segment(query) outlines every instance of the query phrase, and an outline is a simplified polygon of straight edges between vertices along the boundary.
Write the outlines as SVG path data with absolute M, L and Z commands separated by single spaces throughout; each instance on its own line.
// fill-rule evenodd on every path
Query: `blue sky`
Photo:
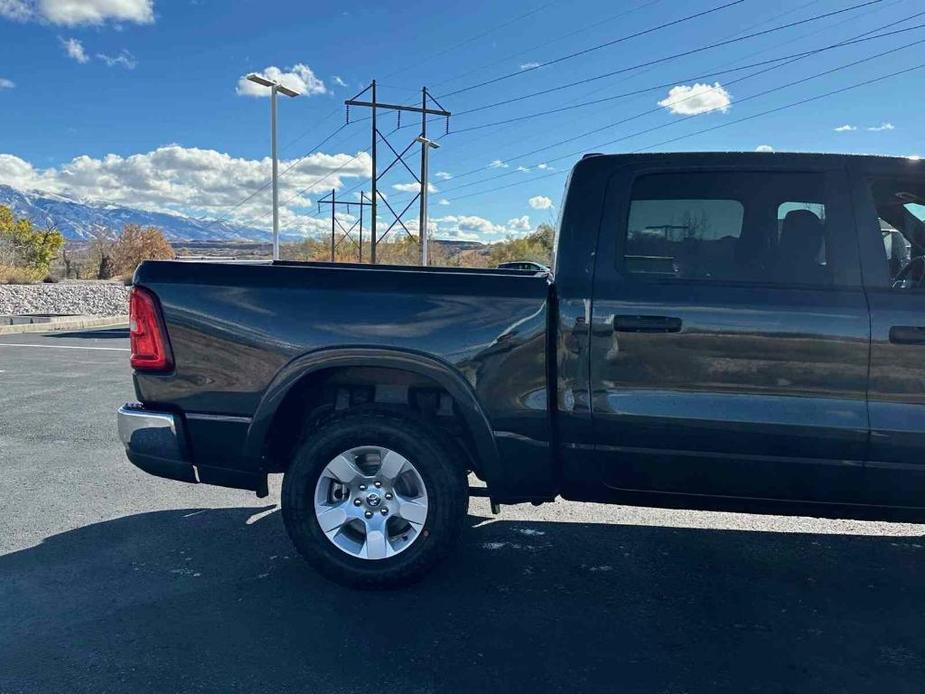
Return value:
M 266 181 L 269 171 L 269 104 L 265 98 L 241 93 L 240 78 L 250 70 L 277 73 L 307 94 L 280 102 L 281 169 L 292 167 L 281 180 L 284 230 L 325 230 L 327 221 L 315 219 L 314 201 L 333 186 L 349 196 L 368 186 L 369 122 L 357 122 L 337 132 L 317 153 L 309 151 L 344 122 L 343 102 L 376 77 L 382 101 L 417 102 L 423 84 L 455 114 L 864 2 L 860 0 L 747 0 L 710 14 L 539 69 L 523 69 L 729 2 L 721 0 L 533 0 L 518 2 L 421 3 L 402 1 L 318 3 L 197 0 L 0 0 L 0 183 L 87 199 L 269 226 L 269 190 L 234 206 Z M 736 125 L 738 119 L 925 62 L 922 43 L 765 96 L 751 96 L 924 38 L 922 28 L 829 51 L 748 78 L 753 69 L 711 76 L 712 72 L 824 47 L 881 27 L 880 33 L 925 24 L 923 0 L 883 0 L 843 14 L 540 96 L 452 117 L 450 131 L 430 160 L 434 187 L 431 211 L 438 237 L 490 240 L 524 232 L 555 215 L 566 173 L 580 151 L 687 150 L 753 150 L 762 145 L 780 151 L 830 151 L 925 155 L 921 100 L 925 87 L 925 69 Z M 466 128 L 656 86 L 662 87 L 630 97 L 499 126 L 459 133 Z M 392 203 L 408 200 L 410 177 L 397 166 L 382 188 Z M 389 138 L 402 149 L 417 133 L 409 126 Z M 595 129 L 601 132 L 527 156 L 518 156 Z M 508 79 L 453 95 L 454 91 L 514 72 Z M 382 116 L 382 130 L 395 128 L 395 114 Z M 432 121 L 431 133 L 443 134 L 443 123 Z

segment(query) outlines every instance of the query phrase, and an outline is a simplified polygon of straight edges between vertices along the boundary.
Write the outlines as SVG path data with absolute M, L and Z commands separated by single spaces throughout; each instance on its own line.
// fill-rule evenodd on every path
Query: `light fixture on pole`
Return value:
M 437 143 L 427 138 L 422 135 L 417 137 L 415 141 L 422 144 L 421 189 L 421 202 L 420 227 L 419 232 L 421 251 L 421 266 L 427 266 L 429 261 L 428 252 L 428 235 L 427 231 L 428 225 L 428 173 L 429 153 L 430 149 L 435 149 L 441 146 Z
M 273 260 L 279 260 L 279 229 L 278 190 L 278 164 L 277 141 L 277 101 L 276 97 L 278 92 L 290 97 L 297 97 L 299 93 L 277 82 L 268 79 L 258 74 L 248 74 L 247 79 L 252 82 L 271 89 L 271 138 L 272 160 L 272 197 L 273 219 Z

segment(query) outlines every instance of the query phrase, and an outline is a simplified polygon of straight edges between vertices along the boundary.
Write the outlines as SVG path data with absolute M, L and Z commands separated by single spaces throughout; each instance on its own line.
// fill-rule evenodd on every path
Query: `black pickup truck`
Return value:
M 572 170 L 559 219 L 553 272 L 419 268 L 279 262 L 269 266 L 145 261 L 135 274 L 131 306 L 132 363 L 138 402 L 119 409 L 120 433 L 130 460 L 146 472 L 177 480 L 267 492 L 267 474 L 283 473 L 282 513 L 289 534 L 303 556 L 328 576 L 351 585 L 393 585 L 416 579 L 449 552 L 463 525 L 470 494 L 488 495 L 492 505 L 564 499 L 653 506 L 862 518 L 925 520 L 925 162 L 910 158 L 762 153 L 587 155 Z M 485 482 L 470 490 L 468 472 Z

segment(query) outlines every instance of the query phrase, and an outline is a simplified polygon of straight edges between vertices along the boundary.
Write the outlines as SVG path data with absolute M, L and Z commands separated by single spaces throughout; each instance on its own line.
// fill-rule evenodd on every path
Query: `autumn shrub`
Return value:
M 124 279 L 130 278 L 139 264 L 145 260 L 156 260 L 171 259 L 175 257 L 175 251 L 160 229 L 153 227 L 144 227 L 133 224 L 126 224 L 122 233 L 112 248 L 112 276 L 118 276 Z
M 64 237 L 54 228 L 37 229 L 29 219 L 17 218 L 9 207 L 0 206 L 0 282 L 9 284 L 14 283 L 30 283 L 39 281 L 48 274 L 50 264 L 64 244 Z

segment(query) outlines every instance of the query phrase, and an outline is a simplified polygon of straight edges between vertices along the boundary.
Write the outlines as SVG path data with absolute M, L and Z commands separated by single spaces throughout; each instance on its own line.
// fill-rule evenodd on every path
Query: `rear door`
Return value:
M 871 424 L 871 435 L 864 487 L 867 502 L 875 505 L 925 507 L 925 170 L 925 162 L 866 159 L 858 161 L 853 172 L 864 276 L 871 312 L 872 336 L 869 404 Z
M 860 279 L 856 237 L 847 194 L 847 176 L 841 168 L 718 170 L 628 167 L 611 181 L 595 267 L 591 359 L 592 418 L 603 482 L 620 490 L 842 503 L 858 501 L 868 430 L 866 395 L 869 337 L 868 311 Z

